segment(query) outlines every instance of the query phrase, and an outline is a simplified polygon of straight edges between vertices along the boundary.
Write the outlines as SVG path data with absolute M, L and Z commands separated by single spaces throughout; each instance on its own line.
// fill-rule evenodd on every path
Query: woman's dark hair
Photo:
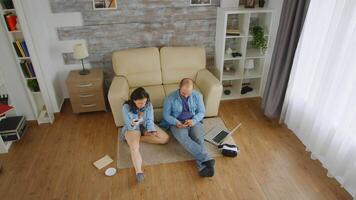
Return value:
M 129 100 L 124 103 L 124 104 L 128 104 L 130 108 L 131 111 L 137 110 L 138 109 L 134 101 L 147 98 L 147 103 L 150 102 L 150 98 L 148 93 L 146 92 L 144 88 L 140 87 L 138 88 L 137 88 L 131 93 L 130 98 Z

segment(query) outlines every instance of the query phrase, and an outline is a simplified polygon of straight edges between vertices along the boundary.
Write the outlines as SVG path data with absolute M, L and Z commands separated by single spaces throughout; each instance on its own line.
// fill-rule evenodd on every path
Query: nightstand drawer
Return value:
M 81 104 L 79 103 L 86 104 L 96 103 L 99 102 L 104 101 L 104 98 L 102 92 L 101 92 L 95 91 L 97 92 L 92 92 L 74 93 L 70 93 L 70 98 L 72 103 L 74 103 Z
M 88 112 L 99 111 L 106 110 L 105 103 L 106 102 L 100 101 L 99 102 L 87 103 L 76 103 L 72 102 L 71 101 L 73 110 L 75 113 Z
M 103 73 L 102 69 L 92 69 L 88 75 L 80 75 L 78 70 L 71 71 L 68 76 L 66 82 L 69 93 L 70 99 L 72 106 L 73 112 L 76 113 L 88 112 L 97 111 L 102 111 L 106 110 L 106 103 L 104 95 L 104 84 Z
M 82 93 L 91 92 L 102 91 L 103 83 L 100 81 L 88 81 L 86 82 L 76 83 L 72 83 L 68 84 L 68 89 L 70 93 Z

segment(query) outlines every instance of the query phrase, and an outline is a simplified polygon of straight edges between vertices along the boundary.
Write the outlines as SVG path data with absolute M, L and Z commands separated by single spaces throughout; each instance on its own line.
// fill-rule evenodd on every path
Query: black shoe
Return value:
M 204 162 L 201 163 L 204 165 L 209 168 L 214 169 L 215 161 L 216 160 L 212 159 Z
M 252 88 L 248 86 L 244 86 L 241 90 L 241 94 L 245 94 L 249 92 L 253 91 L 253 88 Z
M 214 170 L 208 167 L 205 167 L 205 168 L 200 171 L 199 170 L 199 175 L 202 177 L 210 177 L 214 176 Z
M 206 161 L 202 163 L 202 164 L 206 166 L 207 169 L 209 169 L 208 177 L 210 177 L 214 176 L 215 171 L 214 168 L 215 164 L 215 160 L 213 159 Z

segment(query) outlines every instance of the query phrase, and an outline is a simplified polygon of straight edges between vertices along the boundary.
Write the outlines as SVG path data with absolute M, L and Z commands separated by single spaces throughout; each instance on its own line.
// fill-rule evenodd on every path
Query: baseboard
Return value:
M 60 104 L 58 112 L 55 112 L 55 114 L 57 114 L 61 112 L 64 102 L 65 102 L 66 98 L 63 98 L 61 104 Z

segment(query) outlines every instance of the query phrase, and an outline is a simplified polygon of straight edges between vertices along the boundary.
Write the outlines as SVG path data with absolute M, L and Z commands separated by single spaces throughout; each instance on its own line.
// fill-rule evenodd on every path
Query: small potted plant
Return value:
M 252 45 L 255 48 L 260 49 L 262 55 L 263 54 L 264 54 L 267 48 L 267 41 L 264 35 L 264 31 L 263 27 L 259 26 L 253 26 L 251 30 L 252 36 L 253 36 Z
M 27 79 L 27 84 L 29 88 L 32 92 L 39 92 L 40 90 L 38 83 L 36 79 L 29 79 L 28 81 Z

